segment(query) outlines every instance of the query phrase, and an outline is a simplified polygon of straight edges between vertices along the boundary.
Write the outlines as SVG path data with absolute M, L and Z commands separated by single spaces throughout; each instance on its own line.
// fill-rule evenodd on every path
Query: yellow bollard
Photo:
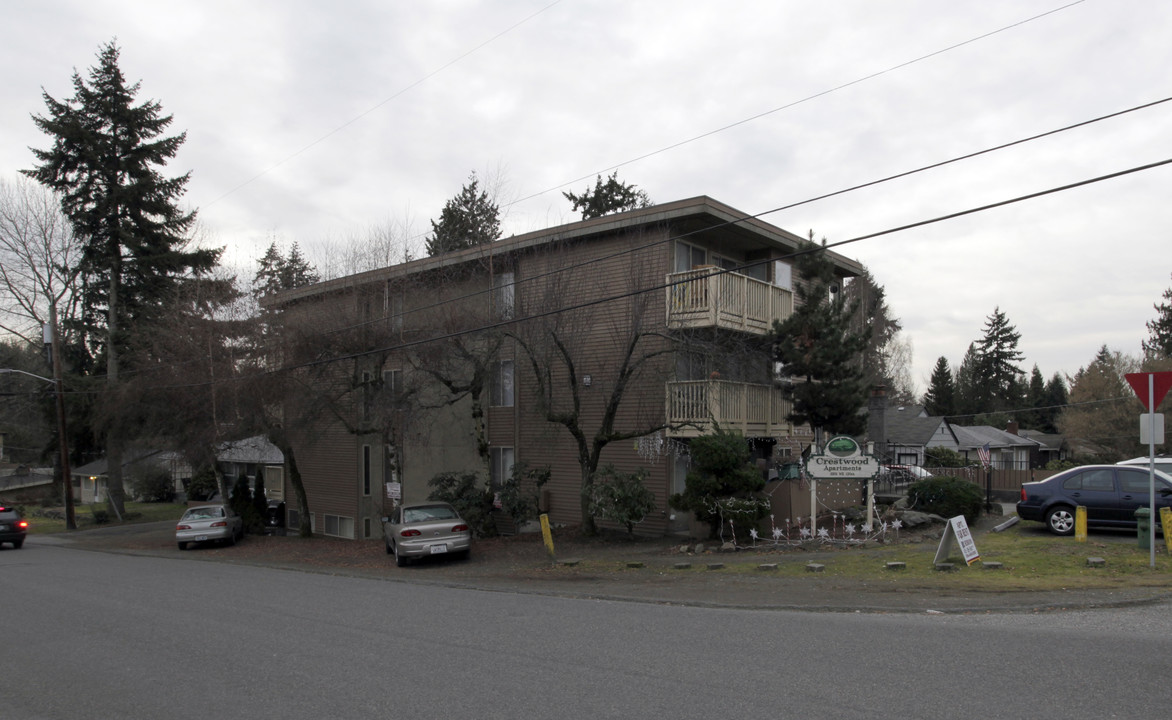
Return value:
M 1172 508 L 1166 507 L 1160 507 L 1160 520 L 1165 542 L 1167 552 L 1172 556 Z
M 556 558 L 555 550 L 549 522 L 548 515 L 544 513 L 540 515 L 540 522 L 544 543 L 549 552 L 552 557 Z
M 1087 538 L 1087 510 L 1085 506 L 1076 506 L 1075 531 L 1075 539 L 1079 542 L 1086 542 Z

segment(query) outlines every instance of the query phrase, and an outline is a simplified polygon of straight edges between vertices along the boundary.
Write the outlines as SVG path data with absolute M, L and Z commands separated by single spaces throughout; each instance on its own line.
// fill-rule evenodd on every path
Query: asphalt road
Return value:
M 944 717 L 1125 718 L 1166 714 L 1172 651 L 1172 619 L 1165 604 L 1038 615 L 835 614 L 689 607 L 479 591 L 396 581 L 158 557 L 100 553 L 30 541 L 21 551 L 0 550 L 0 577 L 3 589 L 0 664 L 0 716 L 33 720 L 66 718 L 527 717 L 609 718 L 664 717 L 940 718 Z

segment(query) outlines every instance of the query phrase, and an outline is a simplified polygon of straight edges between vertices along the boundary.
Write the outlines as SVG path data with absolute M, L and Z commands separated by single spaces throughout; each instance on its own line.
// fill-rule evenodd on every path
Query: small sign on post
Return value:
M 980 559 L 980 557 L 964 516 L 960 515 L 949 520 L 937 550 L 934 563 L 942 563 L 947 557 L 952 544 L 955 540 L 968 566 Z

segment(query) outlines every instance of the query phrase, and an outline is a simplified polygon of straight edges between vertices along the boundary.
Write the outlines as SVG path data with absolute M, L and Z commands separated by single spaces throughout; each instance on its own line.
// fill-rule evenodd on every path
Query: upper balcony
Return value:
M 666 432 L 670 437 L 696 437 L 714 431 L 713 422 L 726 430 L 738 430 L 748 437 L 773 437 L 790 434 L 793 427 L 786 418 L 792 410 L 792 404 L 778 388 L 765 385 L 717 380 L 677 381 L 667 383 L 667 421 L 673 427 Z
M 668 329 L 707 328 L 721 328 L 761 335 L 770 333 L 774 321 L 783 321 L 793 312 L 793 294 L 789 290 L 733 272 L 723 272 L 717 267 L 704 267 L 668 275 L 666 292 L 667 322 Z

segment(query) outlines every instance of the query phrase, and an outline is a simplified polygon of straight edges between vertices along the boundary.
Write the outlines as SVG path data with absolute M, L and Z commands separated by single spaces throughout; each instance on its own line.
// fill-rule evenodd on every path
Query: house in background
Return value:
M 280 450 L 264 436 L 255 436 L 239 440 L 223 442 L 218 446 L 216 454 L 217 466 L 224 478 L 225 484 L 230 491 L 240 477 L 246 477 L 250 491 L 255 491 L 257 478 L 262 478 L 266 499 L 277 501 L 285 501 L 284 464 L 284 457 Z
M 974 465 L 980 463 L 978 451 L 987 444 L 989 448 L 991 465 L 994 469 L 1007 470 L 1031 470 L 1031 454 L 1040 446 L 1035 441 L 1006 430 L 1002 430 L 989 426 L 963 426 L 953 425 L 953 431 L 957 438 L 958 446 L 957 451 Z
M 923 406 L 891 406 L 886 404 L 885 390 L 877 388 L 872 391 L 871 401 L 868 407 L 868 429 L 864 441 L 872 444 L 874 454 L 882 464 L 903 465 L 924 467 L 927 463 L 925 455 L 929 448 L 944 447 L 955 451 L 958 445 L 956 436 L 946 418 L 929 416 Z
M 176 495 L 182 493 L 192 476 L 192 467 L 180 454 L 173 451 L 148 450 L 126 452 L 127 459 L 123 462 L 123 478 L 124 488 L 129 499 L 133 491 L 133 479 L 147 473 L 165 473 L 170 477 Z M 107 501 L 107 483 L 108 463 L 104 457 L 79 467 L 71 468 L 71 473 L 74 496 L 77 501 L 84 504 Z
M 288 400 L 284 409 L 316 532 L 347 538 L 377 538 L 377 520 L 397 501 L 424 500 L 437 473 L 482 471 L 494 485 L 509 477 L 516 463 L 551 469 L 543 501 L 553 523 L 577 524 L 582 518 L 582 449 L 563 424 L 546 420 L 547 412 L 574 419 L 588 451 L 599 428 L 611 416 L 616 438 L 601 450 L 598 463 L 625 472 L 643 471 L 658 507 L 638 528 L 644 535 L 689 531 L 691 519 L 668 508 L 668 497 L 684 489 L 689 441 L 718 427 L 743 432 L 763 469 L 787 453 L 796 458 L 810 436 L 788 423 L 789 404 L 777 382 L 768 337 L 774 323 L 792 314 L 795 287 L 805 281 L 794 271 L 793 258 L 804 239 L 704 196 L 591 219 L 507 238 L 492 243 L 277 293 L 262 302 L 282 317 L 282 333 L 272 353 L 301 375 L 308 391 Z M 840 279 L 862 273 L 860 264 L 829 251 Z M 808 515 L 809 508 L 794 507 L 777 512 Z M 302 358 L 334 358 L 331 364 Z

